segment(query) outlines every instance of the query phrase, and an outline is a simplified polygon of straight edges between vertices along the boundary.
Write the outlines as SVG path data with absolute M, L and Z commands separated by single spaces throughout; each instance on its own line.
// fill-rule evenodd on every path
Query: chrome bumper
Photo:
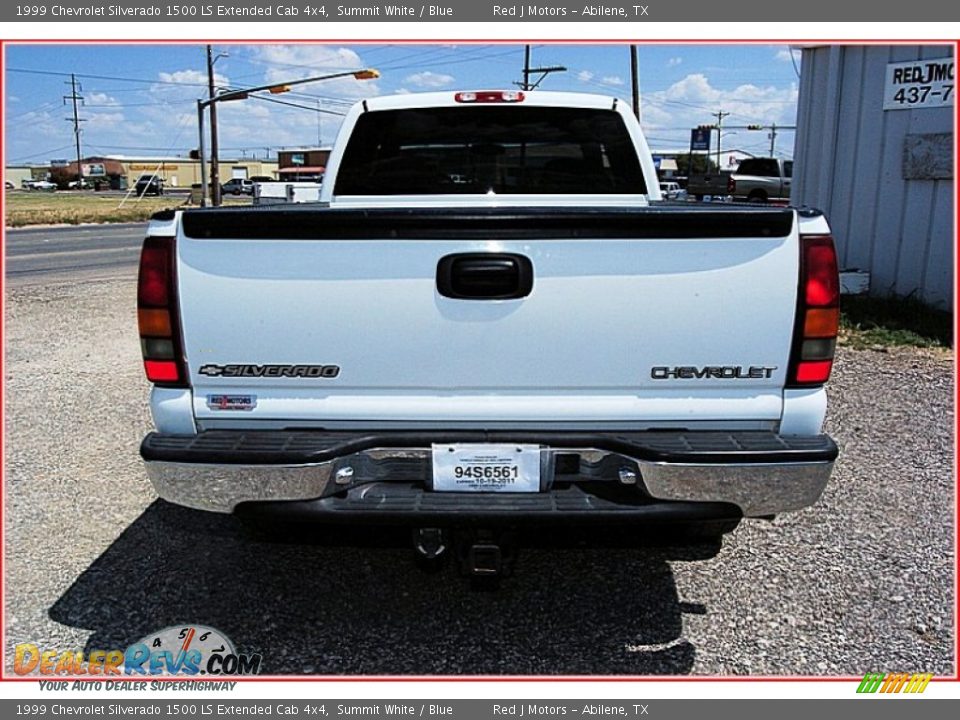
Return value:
M 562 452 L 577 452 L 591 455 L 591 460 L 598 464 L 611 457 L 636 471 L 637 490 L 654 499 L 664 501 L 724 503 L 736 505 L 745 517 L 770 515 L 800 509 L 815 503 L 823 492 L 832 471 L 833 461 L 742 463 L 677 463 L 652 461 L 599 450 L 573 450 L 564 448 Z M 160 497 L 170 502 L 200 510 L 230 513 L 241 503 L 254 502 L 311 500 L 325 494 L 336 471 L 345 467 L 363 467 L 365 463 L 418 460 L 429 464 L 430 448 L 376 448 L 317 463 L 289 465 L 257 464 L 208 464 L 147 460 L 147 474 Z M 362 481 L 364 475 L 358 472 L 351 482 Z

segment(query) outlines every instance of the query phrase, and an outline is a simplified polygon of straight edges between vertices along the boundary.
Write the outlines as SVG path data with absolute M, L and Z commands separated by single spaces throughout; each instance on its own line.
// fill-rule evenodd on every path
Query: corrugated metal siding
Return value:
M 903 176 L 904 139 L 908 133 L 953 133 L 953 107 L 884 111 L 882 107 L 886 65 L 891 62 L 952 56 L 952 46 L 831 46 L 804 49 L 799 99 L 792 202 L 824 209 L 834 230 L 842 268 L 871 271 L 871 291 L 876 294 L 914 295 L 934 305 L 951 306 L 953 295 L 953 178 L 938 180 L 906 180 Z

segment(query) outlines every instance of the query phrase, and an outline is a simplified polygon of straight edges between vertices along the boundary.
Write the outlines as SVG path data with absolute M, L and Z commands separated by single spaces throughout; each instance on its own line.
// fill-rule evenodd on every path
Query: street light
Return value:
M 291 86 L 346 77 L 352 77 L 358 80 L 370 80 L 380 78 L 380 72 L 374 69 L 368 68 L 362 70 L 342 72 L 296 80 L 279 82 L 245 89 L 222 92 L 205 100 L 201 98 L 197 100 L 199 140 L 199 153 L 201 169 L 201 177 L 202 193 L 201 206 L 206 207 L 209 195 L 206 173 L 206 165 L 204 135 L 204 109 L 210 107 L 212 111 L 216 103 L 247 99 L 252 93 L 267 91 L 274 95 L 290 91 Z M 217 128 L 211 124 L 211 145 L 215 144 L 217 140 Z
M 220 202 L 219 168 L 218 163 L 219 154 L 218 139 L 216 132 L 218 125 L 215 105 L 210 105 L 211 142 L 211 183 L 214 189 L 213 194 L 213 204 L 217 206 Z M 229 58 L 229 53 L 223 52 L 218 53 L 214 57 L 212 46 L 208 44 L 206 48 L 208 88 L 208 98 L 212 98 L 216 95 L 214 65 L 220 58 Z

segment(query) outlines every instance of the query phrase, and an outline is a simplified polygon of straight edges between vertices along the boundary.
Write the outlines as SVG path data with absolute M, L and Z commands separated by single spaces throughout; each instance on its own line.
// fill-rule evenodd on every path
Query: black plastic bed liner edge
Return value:
M 592 449 L 603 450 L 651 462 L 711 464 L 817 462 L 832 462 L 838 454 L 837 446 L 829 436 L 783 436 L 767 431 L 720 432 L 714 431 L 649 431 L 595 432 L 492 430 L 338 432 L 293 430 L 280 431 L 210 430 L 194 435 L 147 434 L 141 445 L 141 456 L 148 461 L 212 464 L 239 464 L 256 465 L 317 463 L 376 448 L 406 448 L 429 447 L 434 443 L 514 443 L 539 444 L 553 448 Z
M 681 206 L 577 208 L 550 207 L 482 208 L 339 209 L 308 206 L 190 210 L 183 213 L 182 226 L 185 235 L 194 239 L 279 240 L 490 239 L 612 239 L 629 238 L 700 239 L 736 237 L 762 238 L 788 236 L 793 226 L 795 212 L 791 209 L 733 205 L 723 208 L 690 204 Z

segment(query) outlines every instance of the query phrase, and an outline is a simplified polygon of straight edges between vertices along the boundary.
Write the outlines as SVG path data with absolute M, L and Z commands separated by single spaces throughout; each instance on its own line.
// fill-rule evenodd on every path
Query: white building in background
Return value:
M 954 199 L 954 118 L 955 68 L 951 45 L 912 46 L 815 46 L 803 48 L 792 195 L 791 202 L 819 208 L 827 214 L 833 228 L 842 269 L 869 271 L 872 294 L 916 297 L 934 306 L 951 307 L 953 297 Z

